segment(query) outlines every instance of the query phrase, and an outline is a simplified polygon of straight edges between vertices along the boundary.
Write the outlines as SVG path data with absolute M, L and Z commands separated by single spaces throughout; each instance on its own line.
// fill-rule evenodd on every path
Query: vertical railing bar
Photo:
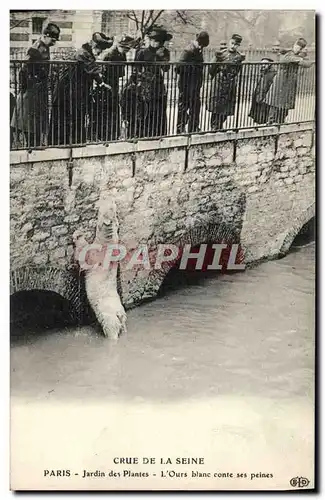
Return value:
M 19 95 L 22 100 L 22 87 L 20 83 L 19 82 L 19 77 L 18 79 L 19 72 L 17 75 L 17 68 L 18 70 L 20 65 L 20 74 L 22 71 L 22 63 L 18 63 L 17 67 L 15 62 L 14 65 L 15 85 L 15 98 L 16 98 L 14 114 L 15 118 L 16 139 L 16 147 L 17 147 L 19 143 L 18 122 L 18 109 L 17 105 L 18 97 Z
M 72 79 L 72 75 L 74 75 L 74 70 L 76 70 L 76 68 L 70 68 L 73 70 L 69 70 L 68 74 L 69 78 L 68 77 L 69 83 L 69 97 L 70 95 L 69 104 L 69 126 L 68 131 L 69 129 L 69 146 L 72 147 L 73 143 L 73 126 L 72 122 L 73 118 L 73 112 L 77 113 L 77 105 L 75 112 L 72 108 L 73 97 Z M 76 88 L 75 86 L 75 91 L 77 94 L 77 78 L 75 78 L 75 82 Z M 65 132 L 65 136 L 66 138 L 66 134 Z M 77 114 L 76 117 L 77 119 Z M 76 126 L 75 129 L 77 128 Z
M 239 120 L 240 116 L 239 109 L 240 108 L 241 100 L 240 91 L 238 97 L 237 107 L 235 107 L 235 111 L 237 108 L 237 111 L 235 117 L 235 127 L 234 127 L 237 132 L 238 128 Z M 242 74 L 242 65 L 239 70 L 238 76 L 237 74 L 236 77 L 237 79 L 237 75 L 239 81 L 234 83 L 237 83 L 239 89 L 241 88 Z M 235 94 L 236 96 L 236 92 L 235 90 Z
M 196 94 L 199 98 L 200 102 L 199 111 L 199 125 L 200 131 L 205 131 L 206 129 L 206 123 L 205 102 L 205 96 L 206 92 L 205 77 L 205 71 L 206 67 L 204 63 L 203 62 L 201 67 L 202 75 L 202 82 L 201 86 L 197 89 Z

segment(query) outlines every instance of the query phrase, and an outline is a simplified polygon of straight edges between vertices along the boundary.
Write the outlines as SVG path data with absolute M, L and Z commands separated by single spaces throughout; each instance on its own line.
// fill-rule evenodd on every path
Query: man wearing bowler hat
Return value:
M 238 34 L 233 34 L 226 49 L 222 50 L 216 52 L 214 59 L 209 71 L 212 79 L 211 89 L 207 104 L 207 110 L 211 112 L 211 129 L 215 131 L 221 130 L 228 116 L 234 115 L 236 103 L 237 81 L 237 77 L 241 68 L 241 64 L 245 58 L 238 50 L 242 41 L 242 37 Z
M 183 51 L 176 70 L 179 75 L 178 83 L 179 93 L 178 106 L 177 133 L 184 133 L 187 122 L 188 124 L 188 133 L 199 131 L 199 121 L 201 105 L 200 94 L 203 78 L 203 49 L 209 45 L 209 35 L 206 31 L 202 31 L 197 35 L 195 40 Z
M 23 65 L 19 77 L 20 92 L 18 96 L 16 105 L 11 122 L 11 126 L 17 134 L 23 133 L 25 137 L 27 147 L 34 147 L 42 145 L 43 137 L 48 133 L 48 119 L 49 115 L 48 104 L 48 79 L 50 66 L 46 62 L 50 60 L 50 48 L 59 40 L 60 30 L 56 24 L 49 22 L 42 32 L 41 37 L 27 50 L 26 64 Z

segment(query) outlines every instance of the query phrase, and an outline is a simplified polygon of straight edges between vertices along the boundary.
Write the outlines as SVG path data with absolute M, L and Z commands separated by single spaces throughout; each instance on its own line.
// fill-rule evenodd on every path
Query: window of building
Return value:
M 33 17 L 32 20 L 32 33 L 35 34 L 42 34 L 43 24 L 46 18 L 42 17 Z

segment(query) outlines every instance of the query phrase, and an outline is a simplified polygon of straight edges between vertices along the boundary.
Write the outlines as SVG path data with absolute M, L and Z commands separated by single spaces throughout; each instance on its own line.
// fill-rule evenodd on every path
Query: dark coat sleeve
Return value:
M 185 67 L 186 69 L 186 64 L 184 63 L 190 63 L 192 58 L 192 53 L 189 49 L 185 49 L 182 53 L 180 59 L 179 58 L 179 63 L 182 63 L 176 66 L 176 71 L 179 75 L 180 74 L 184 73 Z
M 93 57 L 85 51 L 81 51 L 77 53 L 77 61 L 82 64 L 83 70 L 84 72 L 90 76 L 99 83 L 102 83 L 103 81 L 100 65 L 98 65 Z
M 225 58 L 226 51 L 216 51 L 212 61 L 212 63 L 209 67 L 209 73 L 212 79 L 213 78 L 214 78 L 218 72 L 219 72 L 223 69 L 223 65 L 219 63 L 221 63 L 225 61 L 226 57 Z
M 158 49 L 157 54 L 157 60 L 160 62 L 164 62 L 169 63 L 170 59 L 170 53 L 168 49 L 164 47 L 162 49 Z M 168 64 L 164 64 L 160 67 L 162 71 L 166 72 L 170 69 L 170 65 Z
M 122 64 L 127 62 L 126 56 L 124 53 L 121 59 L 121 63 L 118 67 L 118 77 L 120 78 L 125 76 L 125 64 Z
M 41 82 L 47 77 L 47 73 L 42 65 L 37 63 L 41 63 L 42 59 L 42 55 L 39 49 L 35 47 L 30 47 L 27 52 L 26 63 L 22 67 L 19 77 L 20 88 L 24 92 L 30 87 L 37 83 Z
M 308 68 L 309 67 L 312 65 L 312 62 L 308 60 L 304 60 L 301 56 L 297 56 L 291 52 L 288 52 L 283 59 L 283 61 L 290 63 L 295 63 L 299 65 L 300 66 Z

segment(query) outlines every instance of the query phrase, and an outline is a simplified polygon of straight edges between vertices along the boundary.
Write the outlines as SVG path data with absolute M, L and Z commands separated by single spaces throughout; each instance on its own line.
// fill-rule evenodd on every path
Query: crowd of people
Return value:
M 153 26 L 142 44 L 136 38 L 126 35 L 119 37 L 110 37 L 98 32 L 74 54 L 75 61 L 62 64 L 61 69 L 52 83 L 49 82 L 50 58 L 50 49 L 60 38 L 60 28 L 53 23 L 49 23 L 38 40 L 27 51 L 26 63 L 22 65 L 19 75 L 19 93 L 15 96 L 10 94 L 11 116 L 11 144 L 16 135 L 24 135 L 26 146 L 82 144 L 88 140 L 102 142 L 126 138 L 157 137 L 167 135 L 168 125 L 168 90 L 165 83 L 165 74 L 171 71 L 170 54 L 166 44 L 173 36 L 161 26 Z M 204 48 L 210 46 L 209 34 L 202 30 L 183 52 L 175 67 L 178 87 L 177 134 L 200 132 L 200 116 L 202 104 L 201 89 L 208 70 L 209 92 L 203 102 L 210 114 L 209 131 L 221 131 L 228 117 L 234 115 L 239 77 L 245 56 L 239 51 L 243 38 L 238 34 L 234 34 L 226 45 L 221 46 L 215 53 L 214 60 L 206 68 L 204 64 Z M 305 39 L 299 38 L 290 50 L 282 54 L 280 61 L 288 64 L 275 65 L 273 59 L 263 58 L 259 68 L 248 116 L 257 124 L 284 123 L 290 109 L 295 107 L 299 67 L 309 67 L 312 63 L 304 58 L 303 52 L 307 44 Z M 135 48 L 135 58 L 130 72 L 126 75 L 126 53 Z M 49 103 L 49 90 L 51 86 L 51 99 Z

